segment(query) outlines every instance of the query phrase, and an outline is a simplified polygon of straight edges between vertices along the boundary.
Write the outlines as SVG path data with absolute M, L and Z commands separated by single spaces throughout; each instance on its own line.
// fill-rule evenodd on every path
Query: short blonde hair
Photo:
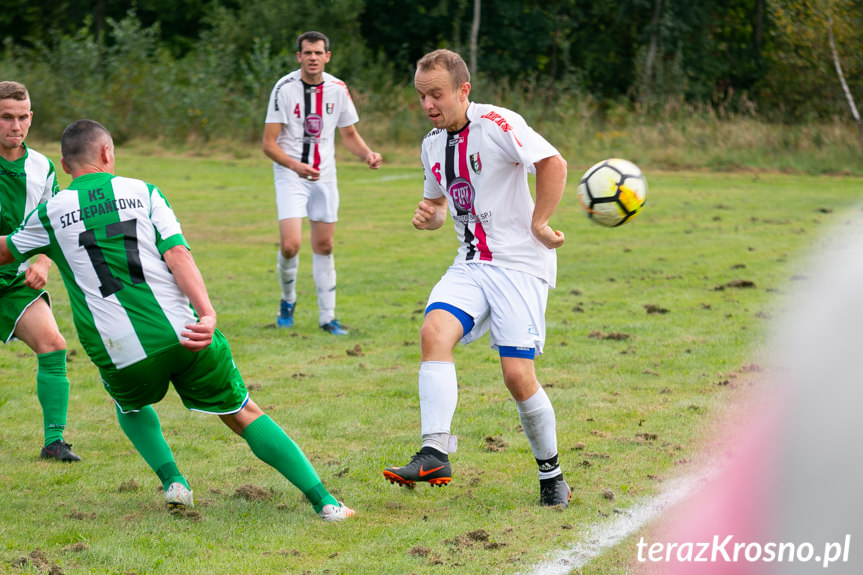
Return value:
M 453 82 L 453 86 L 456 90 L 460 88 L 462 84 L 470 82 L 470 73 L 466 64 L 462 57 L 458 54 L 452 51 L 445 49 L 438 49 L 423 56 L 417 63 L 417 71 L 427 72 L 434 69 L 442 69 L 448 72 Z

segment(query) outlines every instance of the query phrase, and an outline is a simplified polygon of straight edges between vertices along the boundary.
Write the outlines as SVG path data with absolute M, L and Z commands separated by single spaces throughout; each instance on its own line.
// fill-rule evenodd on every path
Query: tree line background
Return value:
M 267 98 L 275 80 L 297 67 L 295 38 L 313 28 L 329 35 L 333 57 L 326 70 L 348 81 L 362 116 L 380 124 L 375 136 L 413 145 L 429 126 L 418 110 L 411 83 L 416 59 L 439 46 L 454 49 L 475 67 L 473 99 L 512 106 L 534 123 L 566 126 L 578 122 L 600 126 L 696 114 L 720 120 L 747 117 L 787 125 L 827 122 L 861 126 L 852 98 L 863 94 L 863 0 L 432 0 L 409 2 L 396 0 L 99 0 L 4 0 L 0 18 L 0 77 L 27 83 L 38 118 L 32 133 L 55 140 L 69 121 L 88 116 L 106 123 L 118 141 L 142 138 L 184 142 L 209 140 L 254 142 L 260 138 Z

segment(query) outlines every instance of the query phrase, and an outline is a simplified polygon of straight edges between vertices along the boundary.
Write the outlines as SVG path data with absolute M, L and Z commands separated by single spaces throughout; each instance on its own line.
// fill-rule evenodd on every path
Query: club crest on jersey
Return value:
M 332 115 L 334 110 L 334 103 L 326 103 L 325 108 L 326 108 L 326 112 L 328 115 Z
M 321 134 L 322 130 L 323 121 L 320 115 L 314 114 L 309 114 L 305 119 L 305 129 L 306 133 L 313 136 L 317 136 Z
M 449 185 L 448 192 L 457 208 L 464 211 L 469 211 L 473 208 L 474 196 L 475 195 L 474 188 L 468 180 L 459 177 L 454 179 Z
M 473 154 L 469 157 L 471 169 L 473 170 L 475 174 L 479 175 L 482 170 L 482 165 L 479 152 L 475 153 L 477 154 Z

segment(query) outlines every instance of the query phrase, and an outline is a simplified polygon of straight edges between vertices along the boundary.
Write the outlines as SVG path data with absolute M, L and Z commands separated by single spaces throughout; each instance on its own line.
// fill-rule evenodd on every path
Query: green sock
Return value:
M 274 422 L 266 415 L 262 415 L 250 424 L 243 430 L 242 437 L 246 440 L 252 451 L 257 457 L 277 470 L 294 485 L 303 492 L 312 504 L 317 513 L 327 504 L 337 505 L 337 501 L 323 486 L 320 479 L 312 465 L 297 444 Z
M 66 372 L 66 350 L 56 351 L 37 355 L 38 364 L 37 379 L 37 396 L 43 412 L 44 435 L 45 435 L 44 443 L 45 447 L 54 441 L 63 439 L 63 431 L 66 425 L 69 396 L 69 383 Z
M 123 431 L 146 462 L 157 475 L 162 482 L 163 488 L 166 489 L 171 483 L 178 482 L 189 488 L 189 484 L 179 471 L 177 467 L 171 451 L 163 436 L 158 417 L 152 406 L 147 405 L 138 412 L 123 413 L 116 407 L 117 418 Z

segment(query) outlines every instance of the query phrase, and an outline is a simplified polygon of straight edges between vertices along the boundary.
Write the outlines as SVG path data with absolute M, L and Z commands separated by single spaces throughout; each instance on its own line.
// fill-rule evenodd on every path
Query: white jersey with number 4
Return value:
M 196 317 L 186 296 L 182 293 L 161 255 L 175 245 L 187 245 L 175 214 L 158 188 L 140 180 L 118 177 L 104 172 L 80 176 L 47 202 L 28 214 L 22 227 L 7 238 L 7 245 L 18 260 L 43 252 L 57 265 L 69 294 L 75 324 L 79 338 L 87 353 L 97 366 L 123 368 L 176 344 L 186 324 L 195 323 Z
M 355 124 L 359 118 L 346 84 L 328 73 L 323 73 L 323 83 L 316 85 L 307 84 L 301 80 L 301 71 L 297 70 L 279 79 L 270 95 L 265 123 L 282 123 L 282 129 L 277 139 L 278 146 L 292 158 L 320 170 L 319 182 L 336 182 L 335 149 L 335 130 Z M 274 162 L 274 178 L 280 179 L 300 177 L 294 171 Z
M 528 173 L 535 162 L 559 154 L 554 147 L 530 127 L 520 115 L 510 110 L 492 105 L 471 103 L 467 111 L 468 124 L 456 134 L 438 128 L 428 133 L 422 142 L 421 155 L 425 176 L 424 197 L 431 199 L 446 197 L 460 245 L 454 262 L 483 263 L 521 271 L 539 277 L 554 288 L 556 280 L 556 251 L 543 245 L 530 231 L 534 204 L 528 184 Z

